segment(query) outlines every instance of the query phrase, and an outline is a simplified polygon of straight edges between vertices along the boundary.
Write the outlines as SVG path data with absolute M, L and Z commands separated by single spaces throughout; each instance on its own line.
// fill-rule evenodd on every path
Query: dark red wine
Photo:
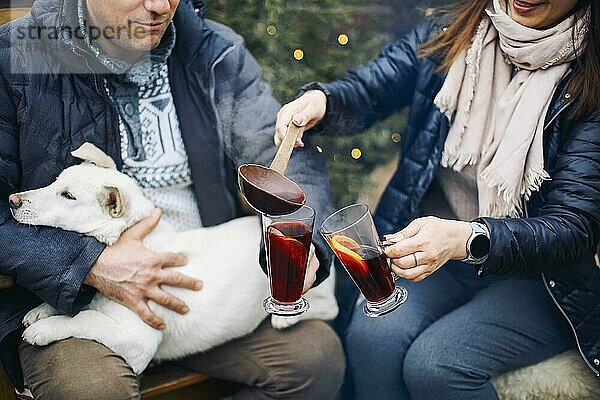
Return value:
M 283 303 L 295 302 L 301 299 L 312 235 L 312 228 L 301 222 L 275 222 L 267 228 L 267 246 L 269 257 L 271 292 L 274 299 Z
M 299 186 L 284 176 L 270 169 L 257 165 L 244 165 L 239 168 L 238 175 L 238 183 L 241 190 L 249 204 L 258 211 L 268 215 L 281 215 L 293 213 L 302 207 L 306 201 L 306 196 Z
M 354 281 L 367 300 L 371 302 L 378 302 L 387 299 L 392 293 L 394 289 L 394 283 L 386 255 L 371 247 L 365 246 L 360 247 L 349 250 L 340 251 L 340 247 L 334 248 L 335 253 L 344 265 Z

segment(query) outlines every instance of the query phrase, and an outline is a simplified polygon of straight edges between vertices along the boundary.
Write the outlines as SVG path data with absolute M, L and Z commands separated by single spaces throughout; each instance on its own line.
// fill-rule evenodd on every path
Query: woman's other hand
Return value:
M 426 278 L 450 260 L 460 260 L 467 257 L 466 245 L 471 234 L 472 230 L 468 222 L 449 220 L 432 217 L 426 217 L 415 220 L 404 229 L 393 235 L 387 235 L 384 239 L 396 243 L 385 250 L 386 254 L 391 258 L 393 271 L 400 277 L 409 281 L 418 282 Z
M 327 100 L 325 94 L 319 90 L 312 90 L 306 92 L 300 97 L 282 107 L 277 116 L 276 129 L 274 140 L 276 145 L 280 145 L 286 133 L 288 125 L 293 121 L 297 125 L 302 128 L 300 136 L 295 147 L 303 147 L 302 137 L 303 132 L 310 129 L 323 119 L 326 111 Z

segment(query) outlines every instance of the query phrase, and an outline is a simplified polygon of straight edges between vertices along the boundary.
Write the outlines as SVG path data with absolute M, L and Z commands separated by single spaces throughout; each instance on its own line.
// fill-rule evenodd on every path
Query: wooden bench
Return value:
M 0 25 L 4 24 L 14 19 L 21 17 L 25 15 L 30 11 L 29 7 L 15 7 L 11 8 L 0 8 Z

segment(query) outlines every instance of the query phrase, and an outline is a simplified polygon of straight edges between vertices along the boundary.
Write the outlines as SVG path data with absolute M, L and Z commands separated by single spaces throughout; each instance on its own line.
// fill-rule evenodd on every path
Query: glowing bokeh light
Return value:
M 344 46 L 349 43 L 349 38 L 347 34 L 343 33 L 337 36 L 339 37 L 337 38 L 338 42 L 340 45 Z

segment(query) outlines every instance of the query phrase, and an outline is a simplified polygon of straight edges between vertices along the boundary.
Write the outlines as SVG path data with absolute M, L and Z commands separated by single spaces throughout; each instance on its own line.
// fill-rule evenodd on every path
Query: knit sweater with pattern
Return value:
M 121 144 L 122 172 L 134 179 L 141 187 L 145 196 L 162 210 L 164 220 L 178 230 L 194 229 L 203 226 L 194 194 L 192 177 L 169 82 L 167 60 L 174 46 L 176 33 L 172 22 L 157 48 L 149 52 L 133 65 L 104 53 L 92 40 L 87 40 L 89 46 L 96 56 L 113 74 L 105 76 L 106 89 L 109 96 L 113 101 L 119 113 L 119 130 Z M 84 33 L 88 33 L 84 0 L 80 0 L 79 12 L 80 24 Z

